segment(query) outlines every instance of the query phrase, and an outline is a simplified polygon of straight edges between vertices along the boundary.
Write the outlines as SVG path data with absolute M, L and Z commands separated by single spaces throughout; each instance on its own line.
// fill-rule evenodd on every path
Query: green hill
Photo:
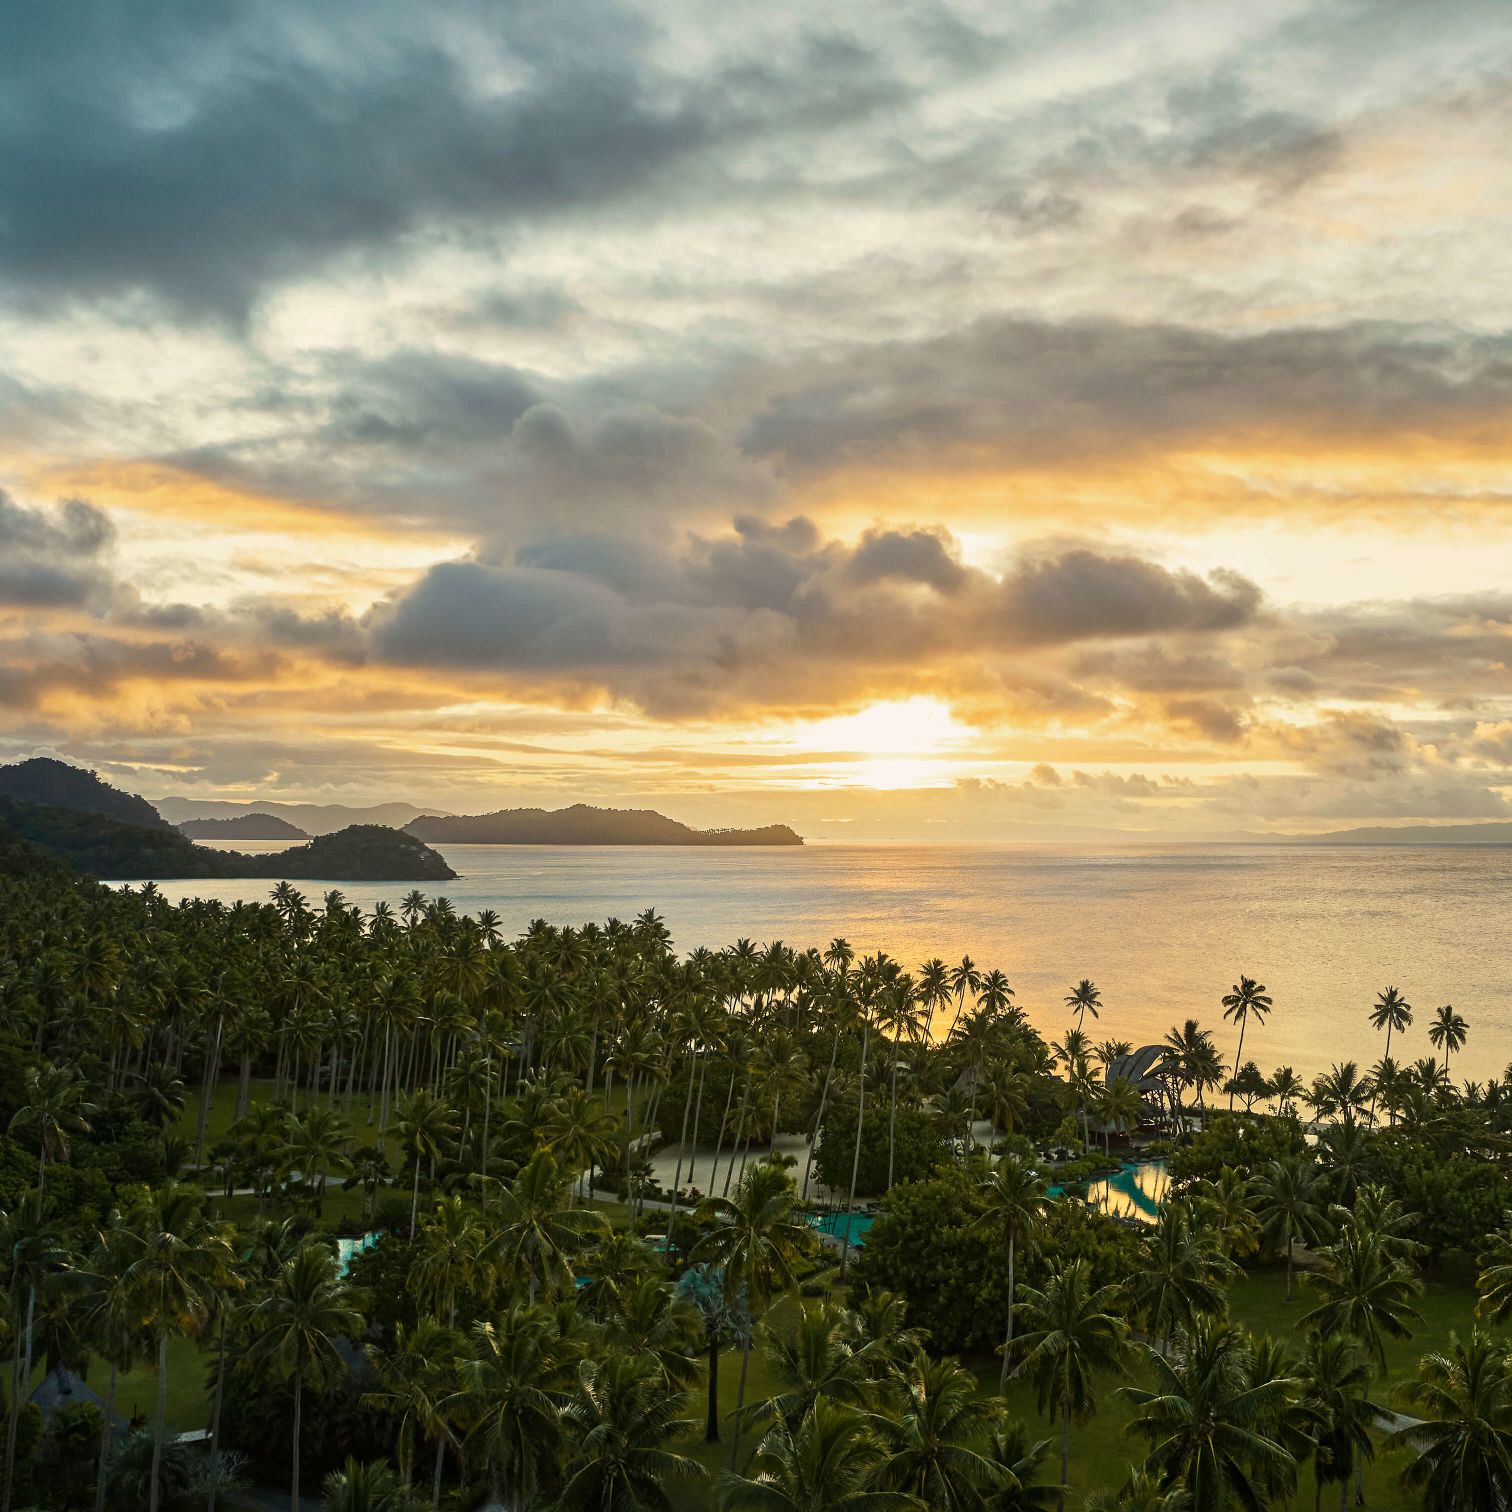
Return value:
M 0 798 L 0 847 L 19 842 L 74 870 L 108 880 L 230 879 L 256 877 L 285 880 L 378 881 L 440 881 L 457 875 L 441 857 L 414 837 L 379 826 L 355 826 L 288 850 L 254 856 L 199 847 L 170 827 L 154 828 L 120 823 L 96 813 Z
M 52 758 L 32 758 L 0 767 L 0 797 L 33 804 L 49 805 L 102 816 L 112 820 L 149 829 L 166 830 L 170 828 L 151 804 L 141 797 L 127 793 L 101 780 L 96 773 Z

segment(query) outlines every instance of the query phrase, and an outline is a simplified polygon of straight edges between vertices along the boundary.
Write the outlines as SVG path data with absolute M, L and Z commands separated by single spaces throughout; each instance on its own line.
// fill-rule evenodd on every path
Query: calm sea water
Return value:
M 1187 846 L 1106 849 L 816 844 L 799 848 L 753 849 L 440 846 L 460 878 L 425 890 L 448 895 L 462 912 L 492 907 L 510 933 L 537 917 L 570 925 L 655 908 L 666 920 L 678 949 L 780 939 L 799 949 L 844 935 L 860 954 L 883 949 L 912 968 L 931 955 L 1003 968 L 1035 1026 L 1057 1039 L 1069 1021 L 1060 1001 L 1078 977 L 1090 976 L 1101 988 L 1106 1008 L 1091 1032 L 1147 1043 L 1190 1015 L 1212 1028 L 1230 1058 L 1235 1036 L 1221 1020 L 1220 998 L 1242 971 L 1267 983 L 1277 1006 L 1263 1029 L 1251 1027 L 1244 1047 L 1267 1071 L 1284 1062 L 1308 1075 L 1343 1057 L 1374 1063 L 1383 1047 L 1365 1017 L 1378 989 L 1395 984 L 1417 1009 L 1418 1023 L 1393 1041 L 1393 1054 L 1408 1059 L 1432 1053 L 1425 1030 L 1433 1008 L 1451 1002 L 1470 1022 L 1469 1043 L 1452 1068 L 1457 1079 L 1497 1074 L 1512 1061 L 1512 848 Z M 265 899 L 268 881 L 163 883 L 170 899 L 198 893 L 232 901 Z M 352 903 L 397 902 L 411 886 L 356 884 L 342 888 Z M 301 884 L 313 904 L 323 885 Z

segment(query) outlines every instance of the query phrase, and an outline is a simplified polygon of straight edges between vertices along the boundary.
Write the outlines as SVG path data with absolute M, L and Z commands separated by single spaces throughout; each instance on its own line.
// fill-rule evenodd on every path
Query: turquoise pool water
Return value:
M 1128 1218 L 1147 1223 L 1156 1222 L 1171 1182 L 1163 1159 L 1139 1162 L 1126 1162 L 1116 1173 L 1095 1178 L 1086 1184 L 1085 1199 L 1088 1205 L 1113 1216 Z M 1051 1196 L 1061 1196 L 1065 1191 L 1056 1185 L 1049 1188 Z
M 337 1238 L 337 1254 L 341 1275 L 347 1274 L 353 1259 L 359 1253 L 374 1248 L 381 1236 L 381 1231 L 374 1231 L 357 1238 Z
M 852 1245 L 858 1246 L 864 1244 L 866 1233 L 874 1222 L 873 1217 L 860 1214 L 836 1213 L 811 1216 L 808 1221 L 817 1231 L 836 1237 L 846 1239 Z

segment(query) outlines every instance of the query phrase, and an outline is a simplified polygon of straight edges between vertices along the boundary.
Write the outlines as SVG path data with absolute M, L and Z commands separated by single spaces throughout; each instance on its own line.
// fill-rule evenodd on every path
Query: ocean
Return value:
M 1227 1059 L 1237 1036 L 1223 1020 L 1220 999 L 1242 972 L 1264 982 L 1276 1002 L 1271 1017 L 1247 1032 L 1244 1052 L 1267 1072 L 1285 1063 L 1307 1076 L 1350 1057 L 1370 1066 L 1383 1049 L 1366 1016 L 1378 990 L 1394 984 L 1416 1008 L 1417 1022 L 1391 1046 L 1400 1061 L 1433 1054 L 1426 1030 L 1433 1009 L 1450 1002 L 1469 1022 L 1468 1044 L 1450 1065 L 1456 1081 L 1499 1075 L 1512 1059 L 1512 848 L 1204 846 L 1102 848 L 820 843 L 796 849 L 438 846 L 460 879 L 421 890 L 450 897 L 460 912 L 492 908 L 512 935 L 536 918 L 573 925 L 657 909 L 679 949 L 778 940 L 800 949 L 844 936 L 860 955 L 883 949 L 912 969 L 929 956 L 1003 969 L 1033 1024 L 1057 1039 L 1071 1020 L 1061 1000 L 1081 976 L 1095 980 L 1106 1006 L 1089 1033 L 1146 1044 L 1191 1015 L 1213 1030 Z M 251 880 L 159 884 L 170 900 L 194 894 L 265 900 L 271 883 Z M 342 884 L 347 900 L 368 907 L 380 897 L 397 904 L 413 884 Z M 324 884 L 300 883 L 311 904 L 319 903 Z

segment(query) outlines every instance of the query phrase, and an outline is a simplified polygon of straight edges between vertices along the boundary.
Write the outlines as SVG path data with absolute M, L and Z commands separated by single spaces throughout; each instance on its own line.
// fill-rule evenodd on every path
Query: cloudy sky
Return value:
M 0 56 L 0 756 L 59 751 L 148 796 L 414 801 L 462 812 L 522 803 L 637 802 L 701 823 L 788 819 L 810 835 L 983 838 L 1113 827 L 1166 834 L 1512 817 L 1512 11 L 1501 1 L 1290 0 L 853 5 L 265 3 L 79 3 L 14 9 Z

